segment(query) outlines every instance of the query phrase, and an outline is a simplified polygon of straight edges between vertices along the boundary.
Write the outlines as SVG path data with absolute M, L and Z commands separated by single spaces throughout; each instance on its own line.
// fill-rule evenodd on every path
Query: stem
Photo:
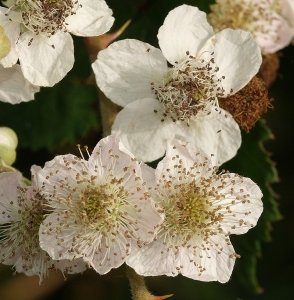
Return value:
M 172 295 L 159 296 L 155 296 L 149 293 L 145 284 L 145 282 L 144 277 L 143 277 L 139 275 L 131 268 L 127 266 L 127 275 L 129 279 L 133 298 L 133 300 L 161 300 L 166 299 L 172 296 Z
M 98 91 L 99 99 L 99 101 L 100 105 L 99 105 L 101 117 L 102 119 L 102 124 L 103 136 L 105 137 L 111 134 L 111 128 L 113 123 L 116 116 L 119 111 L 119 107 L 114 103 L 109 100 L 102 92 L 97 86 Z M 84 37 L 84 41 L 87 47 L 90 60 L 92 63 L 97 59 L 97 55 L 99 51 L 103 49 L 103 47 L 101 44 L 101 37 Z M 93 80 L 93 77 L 91 76 L 90 80 Z
M 100 109 L 102 121 L 103 136 L 105 137 L 111 134 L 111 128 L 114 121 L 118 112 L 119 112 L 119 106 L 112 102 L 98 89 L 99 99 L 100 105 Z

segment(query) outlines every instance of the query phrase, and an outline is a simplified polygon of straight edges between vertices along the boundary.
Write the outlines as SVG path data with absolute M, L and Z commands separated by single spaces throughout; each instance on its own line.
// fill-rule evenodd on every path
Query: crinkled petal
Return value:
M 187 170 L 190 174 L 194 174 L 194 179 L 196 182 L 198 178 L 210 176 L 213 171 L 213 167 L 211 163 L 210 159 L 201 149 L 196 147 L 195 145 L 177 140 L 170 140 L 167 144 L 167 149 L 165 157 L 158 164 L 155 173 L 156 178 L 156 182 L 159 183 L 164 177 L 168 178 L 171 176 L 175 179 L 173 179 L 176 184 L 179 174 L 177 168 L 174 168 L 173 157 L 176 157 L 178 154 L 181 158 L 181 164 L 182 168 Z M 196 168 L 194 164 L 202 166 Z M 202 163 L 206 161 L 206 164 Z M 182 179 L 180 182 L 182 183 Z
M 10 239 L 9 241 L 3 242 L 0 243 L 0 255 L 1 263 L 5 265 L 8 265 L 13 266 L 17 269 L 18 265 L 19 265 L 23 262 L 21 258 L 22 252 L 22 248 L 21 246 L 17 247 L 15 247 L 15 243 Z M 12 251 L 13 248 L 13 255 L 11 255 Z
M 6 67 L 10 67 L 15 64 L 16 64 L 18 59 L 18 55 L 16 49 L 17 42 L 20 35 L 20 24 L 17 20 L 20 16 L 19 12 L 10 11 L 8 16 L 4 15 L 7 13 L 7 8 L 0 7 L 0 26 L 4 30 L 4 34 L 6 35 L 10 42 L 11 49 L 8 55 L 1 59 L 0 63 L 6 68 Z M 8 19 L 11 18 L 11 20 Z
M 67 30 L 73 34 L 80 36 L 97 36 L 102 34 L 108 31 L 111 27 L 113 25 L 114 19 L 111 15 L 112 15 L 112 10 L 109 8 L 104 0 L 78 0 L 80 6 L 77 10 L 75 14 L 68 16 L 65 21 Z
M 70 274 L 75 274 L 83 272 L 87 269 L 87 266 L 85 262 L 82 258 L 77 258 L 79 259 L 69 260 L 64 260 L 52 261 L 53 264 L 55 268 L 60 270 L 65 273 Z
M 19 190 L 18 192 L 17 186 L 19 186 L 23 187 L 23 185 L 21 181 L 21 173 L 17 172 L 3 172 L 5 173 L 0 173 L 0 224 L 4 224 L 11 221 L 15 220 L 14 212 L 16 212 L 11 208 L 19 206 L 18 205 L 17 201 L 19 194 Z
M 185 125 L 178 126 L 175 138 L 181 140 L 189 142 L 202 149 L 207 155 L 211 157 L 213 165 L 220 165 L 227 161 L 235 156 L 241 144 L 241 133 L 238 125 L 230 114 L 221 108 L 212 107 L 210 114 L 206 116 L 201 120 L 191 120 L 188 127 Z
M 146 164 L 142 163 L 140 164 L 142 172 L 142 177 L 145 182 L 146 182 L 148 187 L 156 187 L 155 176 L 155 170 L 151 167 L 150 167 Z
M 235 93 L 245 86 L 259 70 L 262 61 L 261 52 L 259 46 L 252 36 L 251 33 L 240 30 L 225 29 L 211 37 L 202 48 L 200 52 L 200 57 L 206 58 L 209 60 L 213 57 L 216 65 L 219 69 L 216 75 L 220 78 L 224 77 L 221 82 L 222 86 L 225 91 L 225 96 L 229 94 Z
M 39 87 L 32 84 L 24 78 L 23 74 L 19 65 L 15 65 L 10 68 L 5 68 L 0 65 L 0 101 L 7 102 L 7 103 L 16 104 L 22 102 L 26 102 L 34 99 L 34 94 L 40 90 Z
M 123 264 L 129 251 L 128 247 L 126 247 L 127 242 L 125 238 L 119 235 L 115 237 L 115 242 L 110 242 L 113 237 L 111 234 L 105 237 L 102 237 L 101 243 L 93 256 L 89 261 L 86 256 L 85 261 L 88 261 L 91 265 L 98 273 L 102 275 L 108 273 L 112 268 L 116 268 Z
M 38 188 L 39 188 L 37 178 L 37 173 L 42 169 L 41 167 L 36 165 L 32 165 L 30 170 L 31 172 L 31 178 L 32 186 L 34 186 Z
M 66 216 L 68 215 L 63 213 L 65 212 L 55 211 L 48 215 L 41 224 L 39 231 L 40 247 L 49 254 L 50 257 L 57 260 L 60 259 L 73 259 L 78 257 L 76 252 L 70 251 L 72 247 L 73 242 L 73 238 L 77 235 L 77 232 L 75 224 L 69 222 L 72 220 Z M 61 230 L 57 232 L 57 227 L 60 226 Z M 68 227 L 61 225 L 63 224 L 68 224 Z
M 269 34 L 260 34 L 256 31 L 256 40 L 260 46 L 263 53 L 273 53 L 278 51 L 289 45 L 292 39 L 292 34 L 291 29 L 286 21 L 280 15 L 273 11 L 271 11 L 271 20 L 270 24 L 264 24 L 264 27 L 269 27 Z
M 124 145 L 140 160 L 146 162 L 153 161 L 163 156 L 166 151 L 166 140 L 174 137 L 174 125 L 172 121 L 168 119 L 161 121 L 162 115 L 162 110 L 159 102 L 154 99 L 149 99 L 141 99 L 127 105 L 123 110 L 118 113 L 111 131 L 120 137 Z
M 97 84 L 107 97 L 117 104 L 123 106 L 136 100 L 146 98 L 155 98 L 155 94 L 151 89 L 151 83 L 160 81 L 164 73 L 167 72 L 167 63 L 161 51 L 158 49 L 146 43 L 135 40 L 128 39 L 113 43 L 106 49 L 99 52 L 97 60 L 92 65 L 96 78 Z
M 190 241 L 191 247 L 184 247 L 180 248 L 180 254 L 177 263 L 177 267 L 184 266 L 181 270 L 181 273 L 185 276 L 195 280 L 206 281 L 217 281 L 224 283 L 228 281 L 232 273 L 235 261 L 234 250 L 233 246 L 222 236 L 214 235 L 209 238 L 209 240 L 205 243 L 197 238 Z
M 99 174 L 99 179 L 103 176 L 107 176 L 109 170 L 105 169 L 105 165 L 112 164 L 111 173 L 119 177 L 124 176 L 128 179 L 130 175 L 125 175 L 125 172 L 123 170 L 126 166 L 130 166 L 137 174 L 140 170 L 138 163 L 134 159 L 134 155 L 124 146 L 119 137 L 115 136 L 108 136 L 105 138 L 100 140 L 93 150 L 91 155 L 87 163 L 89 167 L 89 172 L 93 174 Z M 114 160 L 114 156 L 118 156 L 122 159 L 118 160 Z
M 165 57 L 171 64 L 175 64 L 176 61 L 179 61 L 186 57 L 186 52 L 189 51 L 194 56 L 197 54 L 204 44 L 214 33 L 213 29 L 208 23 L 206 19 L 206 14 L 198 9 L 199 8 L 186 5 L 182 5 L 169 12 L 164 22 L 163 26 L 160 27 L 158 35 L 159 44 Z
M 81 191 L 87 184 L 87 181 L 83 184 L 77 184 L 77 176 L 84 177 L 83 173 L 85 170 L 86 161 L 82 159 L 78 159 L 75 155 L 67 154 L 69 155 L 63 155 L 57 156 L 51 161 L 45 164 L 45 166 L 42 170 L 38 171 L 37 176 L 38 186 L 45 187 L 40 192 L 47 200 L 52 206 L 56 202 L 60 204 L 51 194 L 55 195 L 56 191 L 56 187 L 59 187 L 59 198 L 64 201 L 62 205 L 66 205 L 64 203 L 69 195 L 70 191 L 63 183 L 65 178 L 69 186 L 73 189 L 75 188 L 77 191 Z M 79 193 L 73 193 L 72 201 L 79 201 Z M 68 168 L 68 165 L 74 165 L 74 168 Z
M 281 15 L 288 21 L 290 26 L 291 26 L 293 31 L 294 31 L 294 1 L 292 0 L 282 0 L 280 9 L 281 11 Z
M 17 44 L 17 50 L 19 54 L 19 58 L 23 73 L 26 79 L 30 81 L 33 84 L 40 86 L 52 86 L 64 78 L 67 73 L 71 70 L 74 62 L 74 56 L 73 51 L 74 51 L 72 38 L 69 33 L 65 33 L 59 32 L 49 38 L 39 37 L 28 31 L 22 34 Z
M 68 260 L 55 260 L 51 259 L 46 252 L 40 249 L 39 253 L 35 256 L 32 256 L 29 261 L 24 262 L 21 256 L 19 256 L 17 261 L 14 264 L 15 270 L 20 273 L 23 273 L 28 276 L 33 276 L 37 275 L 40 277 L 40 281 L 42 281 L 43 277 L 48 277 L 50 271 L 59 269 L 62 273 L 73 274 L 79 273 L 85 271 L 87 267 L 86 263 L 81 259 L 77 259 L 72 261 Z M 26 263 L 28 263 L 31 265 L 31 269 L 26 266 Z
M 170 239 L 168 245 L 162 236 L 151 243 L 134 249 L 127 258 L 126 263 L 136 271 L 139 275 L 146 276 L 156 276 L 165 275 L 174 277 L 181 273 L 185 276 L 195 280 L 206 281 L 218 281 L 223 283 L 228 281 L 231 275 L 235 261 L 234 250 L 233 246 L 225 240 L 224 236 L 211 236 L 208 241 L 204 242 L 202 238 L 198 236 L 194 236 L 185 246 L 181 245 L 183 242 L 180 237 L 174 237 Z
M 239 176 L 235 176 L 231 172 L 229 181 L 226 175 L 222 175 L 214 184 L 215 187 L 223 185 L 221 192 L 222 194 L 226 194 L 226 198 L 215 201 L 215 207 L 220 205 L 222 209 L 218 211 L 223 215 L 222 227 L 226 232 L 230 232 L 232 234 L 241 234 L 245 233 L 256 225 L 259 218 L 263 210 L 263 204 L 261 200 L 262 196 L 262 193 L 259 187 L 251 179 Z
M 178 272 L 174 272 L 175 268 L 175 260 L 177 256 L 174 252 L 174 249 L 168 251 L 168 246 L 164 244 L 164 239 L 161 237 L 150 243 L 139 248 L 138 246 L 133 247 L 132 250 L 126 260 L 126 263 L 135 270 L 137 274 L 144 276 L 156 276 L 165 275 L 174 276 L 178 275 Z

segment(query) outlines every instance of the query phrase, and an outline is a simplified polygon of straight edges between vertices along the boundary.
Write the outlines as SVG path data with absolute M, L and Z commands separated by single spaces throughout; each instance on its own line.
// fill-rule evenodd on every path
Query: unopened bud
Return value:
M 16 156 L 16 152 L 15 150 L 17 146 L 18 142 L 17 136 L 13 130 L 7 127 L 0 127 L 0 158 L 4 161 L 6 165 L 10 166 L 11 165 L 15 162 Z

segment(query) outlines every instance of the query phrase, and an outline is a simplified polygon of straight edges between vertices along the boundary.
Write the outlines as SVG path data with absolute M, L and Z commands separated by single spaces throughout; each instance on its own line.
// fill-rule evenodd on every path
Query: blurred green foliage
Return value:
M 292 256 L 294 245 L 293 227 L 289 230 L 293 224 L 293 192 L 290 197 L 282 194 L 281 202 L 286 221 L 277 224 L 277 232 L 274 236 L 274 242 L 269 244 L 262 243 L 271 241 L 272 222 L 281 219 L 275 200 L 275 195 L 270 185 L 278 180 L 276 168 L 269 158 L 268 153 L 263 150 L 263 143 L 273 135 L 264 122 L 260 120 L 249 134 L 243 133 L 243 143 L 236 157 L 222 167 L 250 178 L 259 185 L 263 193 L 264 211 L 256 227 L 244 235 L 230 237 L 236 251 L 242 258 L 237 260 L 231 281 L 227 284 L 198 282 L 179 276 L 175 278 L 159 277 L 147 278 L 147 283 L 154 292 L 159 295 L 174 293 L 174 300 L 215 300 L 237 299 L 284 300 L 294 299 Z M 99 134 L 94 136 L 88 134 L 101 128 L 97 94 L 95 85 L 87 84 L 87 80 L 91 75 L 91 66 L 82 38 L 75 37 L 75 66 L 62 81 L 52 88 L 43 88 L 34 101 L 13 106 L 0 102 L 0 114 L 1 126 L 9 126 L 15 130 L 19 138 L 19 142 L 17 167 L 23 172 L 28 173 L 28 164 L 38 163 L 42 165 L 66 144 L 74 145 L 81 139 L 88 140 L 95 144 L 99 138 Z M 194 5 L 207 12 L 213 0 L 124 0 L 107 0 L 107 4 L 112 8 L 116 20 L 112 32 L 121 27 L 129 18 L 133 20 L 119 39 L 134 38 L 158 46 L 157 37 L 158 30 L 170 10 L 182 4 Z M 77 276 L 47 299 L 91 299 L 112 300 L 131 299 L 127 281 L 122 267 L 102 277 L 88 270 L 83 277 Z M 294 93 L 282 92 L 293 85 L 294 69 L 293 58 L 294 54 L 293 47 L 289 47 L 287 55 L 282 61 L 288 59 L 291 63 L 284 63 L 280 72 L 291 72 L 290 81 L 279 79 L 270 92 L 276 96 L 280 114 L 270 113 L 271 119 L 283 123 L 283 113 L 289 113 L 288 122 L 293 121 L 292 112 L 282 107 L 293 103 Z M 293 179 L 286 170 L 283 177 L 288 184 L 294 183 Z M 286 162 L 285 171 L 288 163 L 282 152 L 276 158 Z M 273 121 L 271 125 L 279 133 L 280 124 Z M 260 282 L 265 291 L 263 295 L 252 295 L 261 292 Z M 1 274 L 6 278 L 8 273 L 6 268 Z M 288 133 L 292 134 L 287 127 L 283 127 Z M 276 150 L 281 149 L 282 145 L 276 146 Z M 263 260 L 258 259 L 263 255 Z M 290 157 L 289 151 L 286 157 Z

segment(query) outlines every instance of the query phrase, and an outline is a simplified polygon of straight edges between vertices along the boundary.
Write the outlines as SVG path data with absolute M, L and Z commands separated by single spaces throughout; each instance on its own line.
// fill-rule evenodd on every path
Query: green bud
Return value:
M 16 149 L 18 143 L 18 139 L 17 136 L 13 130 L 7 127 L 0 127 L 0 157 L 4 162 L 6 164 L 9 166 L 13 164 L 15 161 L 16 157 L 16 153 L 15 149 Z

